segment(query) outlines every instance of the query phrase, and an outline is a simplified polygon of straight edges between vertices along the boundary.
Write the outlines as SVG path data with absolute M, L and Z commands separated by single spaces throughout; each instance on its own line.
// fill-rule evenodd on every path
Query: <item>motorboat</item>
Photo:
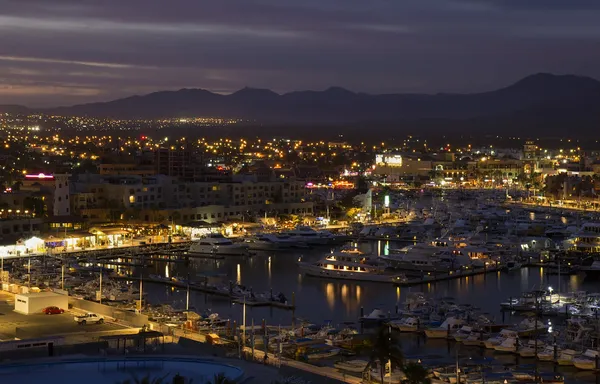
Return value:
M 386 269 L 386 264 L 377 259 L 377 257 L 365 254 L 358 249 L 352 248 L 330 253 L 316 262 L 299 262 L 300 270 L 309 276 L 337 279 L 392 283 L 401 283 L 407 281 L 406 275 L 389 273 Z
M 334 363 L 334 367 L 342 371 L 346 371 L 350 372 L 361 373 L 365 370 L 368 364 L 368 361 L 362 360 L 352 360 L 348 361 L 342 361 Z
M 470 326 L 464 325 L 462 327 L 452 334 L 452 338 L 453 337 L 455 341 L 460 342 L 469 337 L 473 330 L 474 329 Z
M 436 247 L 431 245 L 421 243 L 421 244 L 410 245 L 397 250 L 391 250 L 389 255 L 381 255 L 380 258 L 388 262 L 391 267 L 400 270 L 414 271 L 431 272 L 438 270 L 448 271 L 449 264 L 442 263 L 439 258 L 435 257 L 434 254 L 440 250 Z
M 506 339 L 510 337 L 514 338 L 518 337 L 516 331 L 506 329 L 502 329 L 497 335 L 484 341 L 484 346 L 488 349 L 494 349 L 495 346 L 499 345 Z
M 541 361 L 554 361 L 555 359 L 555 354 L 556 352 L 557 358 L 557 360 L 560 353 L 560 348 L 554 345 L 550 344 L 537 354 L 537 358 Z
M 579 268 L 579 270 L 584 272 L 588 278 L 594 278 L 596 279 L 600 277 L 600 261 L 593 261 L 593 263 L 589 266 L 583 266 Z
M 527 318 L 517 325 L 517 332 L 520 337 L 527 337 L 546 332 L 548 328 L 548 325 L 543 323 L 539 320 L 532 318 Z
M 569 366 L 573 365 L 573 361 L 576 356 L 577 356 L 577 352 L 575 350 L 571 349 L 562 349 L 560 351 L 556 361 L 557 362 L 559 366 Z
M 262 234 L 245 239 L 244 243 L 252 250 L 269 251 L 277 251 L 291 248 L 291 243 L 283 241 L 271 234 Z
M 409 317 L 399 320 L 393 320 L 389 323 L 391 327 L 396 329 L 402 332 L 415 332 L 419 330 L 420 324 L 420 320 L 416 317 Z
M 577 368 L 583 370 L 594 370 L 598 369 L 597 361 L 600 357 L 600 354 L 597 350 L 587 349 L 583 354 L 577 356 L 572 359 L 573 365 Z
M 308 244 L 304 240 L 297 236 L 293 237 L 287 234 L 281 233 L 278 234 L 270 235 L 275 237 L 277 242 L 281 244 L 285 248 L 308 248 Z
M 386 313 L 380 309 L 374 309 L 371 313 L 366 316 L 360 317 L 358 321 L 365 325 L 377 325 L 382 324 L 387 321 L 390 320 L 390 315 Z
M 517 351 L 518 343 L 517 338 L 513 337 L 507 337 L 507 338 L 503 340 L 500 344 L 496 345 L 495 345 L 493 349 L 498 352 L 506 352 L 513 353 Z
M 294 229 L 284 233 L 290 236 L 290 237 L 299 239 L 309 245 L 326 245 L 330 243 L 330 237 L 319 232 L 307 226 L 298 226 Z
M 194 254 L 219 256 L 223 255 L 238 256 L 248 256 L 248 246 L 242 243 L 236 243 L 220 234 L 211 234 L 192 243 L 188 251 L 189 254 L 194 255 Z
M 524 358 L 534 357 L 543 351 L 546 347 L 544 343 L 538 340 L 536 345 L 536 340 L 529 340 L 526 344 L 519 347 L 518 352 L 519 355 Z
M 470 334 L 467 338 L 462 340 L 462 343 L 466 346 L 484 346 L 484 340 L 483 342 L 484 334 L 484 333 L 480 331 L 474 331 L 470 333 Z
M 449 317 L 438 327 L 425 329 L 425 333 L 428 338 L 447 338 L 452 332 L 457 330 L 466 323 L 464 320 L 454 317 Z

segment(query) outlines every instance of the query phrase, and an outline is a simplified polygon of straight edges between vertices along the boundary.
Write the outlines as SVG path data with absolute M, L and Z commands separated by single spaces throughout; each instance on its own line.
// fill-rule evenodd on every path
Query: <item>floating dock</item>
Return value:
M 416 278 L 412 278 L 402 282 L 398 282 L 393 284 L 400 286 L 411 286 L 423 284 L 432 283 L 448 280 L 455 279 L 472 276 L 483 275 L 489 273 L 495 273 L 501 271 L 503 267 L 499 265 L 493 267 L 462 270 L 450 271 L 446 273 L 432 273 Z
M 158 279 L 147 277 L 142 278 L 142 283 L 148 283 L 161 284 L 174 287 L 181 289 L 188 289 L 208 294 L 228 298 L 234 303 L 245 304 L 248 306 L 257 307 L 266 306 L 288 310 L 294 310 L 296 305 L 276 301 L 262 300 L 244 300 L 238 297 L 234 296 L 229 292 L 212 288 L 200 283 L 187 283 L 163 279 Z M 133 281 L 139 281 L 141 277 L 129 276 L 110 276 L 114 279 Z

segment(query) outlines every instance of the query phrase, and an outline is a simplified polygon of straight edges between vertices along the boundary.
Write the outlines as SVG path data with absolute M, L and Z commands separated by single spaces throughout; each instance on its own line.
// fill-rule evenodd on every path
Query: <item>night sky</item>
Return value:
M 0 0 L 0 104 L 22 104 L 32 106 L 53 106 L 105 100 L 160 90 L 187 88 L 202 88 L 221 93 L 229 93 L 246 86 L 272 89 L 278 92 L 305 89 L 324 89 L 332 85 L 372 93 L 407 92 L 474 92 L 499 88 L 535 72 L 569 73 L 600 78 L 600 0 L 198 0 Z

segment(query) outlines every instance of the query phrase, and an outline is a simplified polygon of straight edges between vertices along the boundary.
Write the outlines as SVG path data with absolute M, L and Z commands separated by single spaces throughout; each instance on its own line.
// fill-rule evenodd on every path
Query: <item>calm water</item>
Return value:
M 223 260 L 194 260 L 190 266 L 190 279 L 194 280 L 197 273 L 214 272 L 228 274 L 221 282 L 237 281 L 258 293 L 267 292 L 272 288 L 274 293 L 283 292 L 290 302 L 294 293 L 297 307 L 295 316 L 318 324 L 329 320 L 337 324 L 348 321 L 357 321 L 362 306 L 367 315 L 374 307 L 393 312 L 397 303 L 401 308 L 409 292 L 425 292 L 429 297 L 453 297 L 460 303 L 473 305 L 495 317 L 498 322 L 502 320 L 499 303 L 511 297 L 518 297 L 524 291 L 550 286 L 555 290 L 559 289 L 558 275 L 544 275 L 544 268 L 525 268 L 520 271 L 492 273 L 406 288 L 395 287 L 390 284 L 332 280 L 303 276 L 299 271 L 297 262 L 300 257 L 306 261 L 315 261 L 328 252 L 327 248 L 287 252 L 261 252 L 249 259 L 231 258 Z M 198 311 L 209 309 L 225 317 L 240 320 L 242 316 L 240 305 L 232 305 L 227 300 L 197 292 L 190 292 L 190 304 Z M 173 303 L 180 308 L 185 308 L 186 291 L 149 283 L 143 288 L 149 295 L 149 301 L 155 303 Z M 247 308 L 247 321 L 265 319 L 272 325 L 290 325 L 293 312 L 278 309 L 262 308 Z M 598 291 L 598 283 L 585 281 L 582 276 L 561 276 L 560 287 L 562 292 L 577 290 Z M 390 248 L 399 248 L 402 244 L 375 242 L 360 245 L 364 252 L 383 252 Z M 187 277 L 188 270 L 184 264 L 168 263 L 169 275 Z M 165 275 L 166 263 L 157 263 L 146 272 Z M 195 279 L 201 281 L 200 276 Z

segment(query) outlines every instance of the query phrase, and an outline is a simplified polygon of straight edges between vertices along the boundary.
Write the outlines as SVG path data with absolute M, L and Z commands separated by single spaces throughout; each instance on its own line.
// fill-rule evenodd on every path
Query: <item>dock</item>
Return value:
M 498 265 L 493 267 L 464 270 L 449 271 L 448 273 L 436 273 L 425 275 L 420 276 L 422 277 L 409 279 L 405 281 L 394 283 L 395 285 L 405 287 L 413 286 L 422 284 L 433 283 L 442 281 L 455 279 L 472 276 L 482 275 L 490 273 L 495 273 L 501 270 L 502 266 Z
M 192 282 L 188 284 L 183 282 L 163 279 L 158 279 L 147 277 L 141 279 L 143 283 L 161 284 L 174 287 L 181 289 L 188 289 L 208 294 L 222 297 L 230 299 L 231 302 L 245 305 L 253 307 L 270 307 L 288 310 L 295 310 L 295 304 L 284 303 L 272 300 L 243 300 L 227 291 L 220 290 L 209 287 L 206 285 Z M 111 278 L 121 280 L 136 281 L 140 281 L 140 276 L 111 276 Z

